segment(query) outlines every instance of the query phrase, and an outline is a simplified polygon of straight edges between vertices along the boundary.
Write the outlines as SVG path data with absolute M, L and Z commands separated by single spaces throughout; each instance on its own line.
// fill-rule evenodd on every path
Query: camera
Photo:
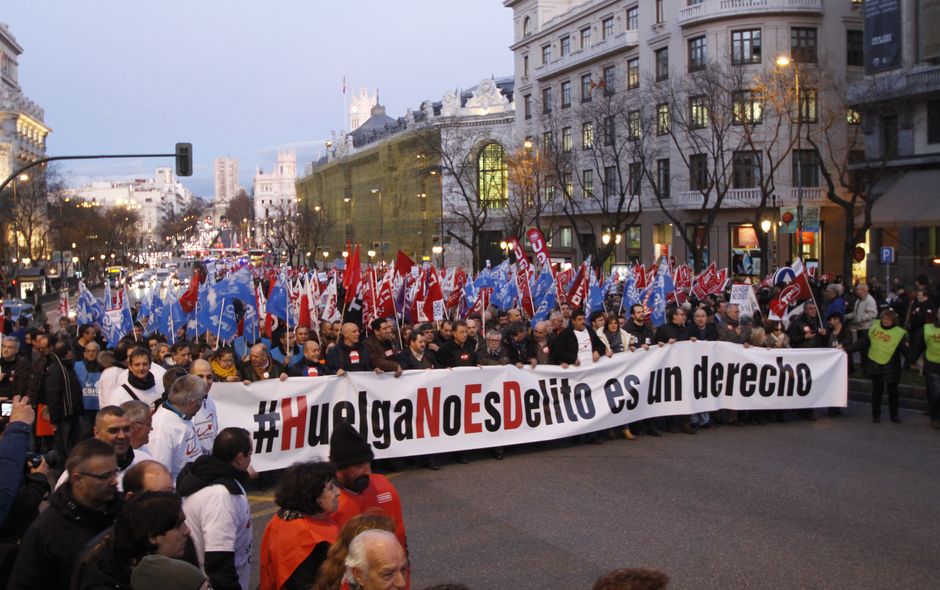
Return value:
M 28 452 L 26 458 L 26 466 L 30 469 L 35 469 L 39 467 L 44 459 L 45 459 L 47 465 L 51 468 L 58 466 L 59 458 L 57 451 L 53 450 L 44 454 Z

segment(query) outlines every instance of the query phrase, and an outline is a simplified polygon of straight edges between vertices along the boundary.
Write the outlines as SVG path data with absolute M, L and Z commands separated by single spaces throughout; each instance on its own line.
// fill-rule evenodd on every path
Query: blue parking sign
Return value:
M 880 262 L 883 264 L 893 264 L 895 261 L 895 251 L 894 247 L 885 246 L 880 248 Z

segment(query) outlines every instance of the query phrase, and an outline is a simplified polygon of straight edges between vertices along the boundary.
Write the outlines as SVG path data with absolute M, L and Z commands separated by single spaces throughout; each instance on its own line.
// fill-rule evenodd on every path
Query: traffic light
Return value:
M 192 154 L 192 143 L 177 143 L 175 151 L 176 163 L 176 175 L 180 177 L 185 177 L 192 176 L 193 165 Z

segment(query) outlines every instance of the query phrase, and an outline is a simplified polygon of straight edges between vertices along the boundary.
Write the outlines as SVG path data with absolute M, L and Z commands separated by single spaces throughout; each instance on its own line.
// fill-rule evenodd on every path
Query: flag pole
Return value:
M 218 350 L 219 346 L 219 342 L 221 333 L 222 321 L 225 305 L 225 298 L 223 297 L 220 311 L 219 320 L 219 328 L 217 334 L 217 341 L 214 350 Z M 208 334 L 208 329 L 207 332 Z

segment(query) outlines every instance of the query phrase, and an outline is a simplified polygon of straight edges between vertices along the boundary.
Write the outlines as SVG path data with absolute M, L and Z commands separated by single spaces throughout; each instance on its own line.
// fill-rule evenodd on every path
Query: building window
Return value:
M 528 77 L 529 73 L 529 59 L 528 55 L 524 55 L 526 56 L 523 56 L 523 75 Z
M 571 41 L 570 36 L 563 36 L 560 41 L 560 53 L 561 57 L 568 56 L 571 52 Z
M 631 90 L 639 88 L 640 82 L 639 58 L 634 58 L 627 60 L 627 86 L 628 90 Z
M 532 115 L 532 98 L 531 94 L 524 95 L 524 117 L 526 120 L 531 119 Z
M 581 102 L 590 102 L 593 88 L 592 76 L 590 73 L 585 75 L 581 76 Z
M 606 146 L 613 146 L 616 136 L 616 132 L 615 119 L 611 116 L 607 116 L 604 121 L 604 141 Z
M 689 189 L 693 191 L 704 191 L 708 189 L 708 158 L 707 154 L 692 154 L 689 158 Z
M 573 147 L 572 136 L 570 127 L 565 127 L 561 129 L 562 133 L 562 151 L 566 153 L 571 152 Z
M 567 108 L 571 106 L 571 81 L 565 81 L 561 83 L 561 108 Z
M 585 49 L 590 46 L 591 38 L 591 30 L 590 26 L 580 30 L 580 48 Z
M 607 39 L 613 36 L 614 28 L 614 17 L 608 17 L 602 20 L 602 39 L 606 40 Z
M 859 125 L 861 121 L 861 117 L 860 112 L 850 107 L 847 109 L 846 120 L 847 124 L 852 125 Z
M 754 151 L 738 151 L 733 153 L 733 188 L 738 189 L 745 189 L 754 188 L 759 185 L 761 177 L 761 153 Z
M 525 17 L 523 24 L 523 37 L 527 37 L 532 34 L 531 21 L 530 17 Z
M 543 132 L 542 139 L 542 152 L 549 154 L 553 153 L 554 144 L 553 143 L 553 135 L 551 131 Z
M 564 227 L 559 229 L 558 234 L 558 248 L 572 248 L 572 234 L 573 236 L 572 228 L 568 227 Z
M 604 168 L 604 196 L 608 198 L 616 196 L 618 193 L 618 187 L 617 168 L 614 166 L 608 166 Z
M 708 116 L 707 97 L 704 95 L 697 95 L 689 98 L 690 111 L 689 116 L 690 127 L 694 129 L 705 129 L 708 125 Z
M 490 143 L 483 147 L 478 156 L 478 176 L 479 198 L 481 206 L 488 208 L 498 208 L 505 207 L 508 202 L 508 167 L 505 161 L 505 153 L 503 147 L 497 143 Z
M 628 112 L 628 135 L 629 139 L 634 140 L 640 139 L 641 133 L 641 127 L 640 110 L 633 110 Z
M 655 0 L 655 24 L 661 24 L 665 22 L 665 17 L 664 4 L 663 0 Z
M 819 178 L 819 156 L 817 151 L 813 149 L 805 150 L 793 150 L 791 161 L 792 159 L 793 187 L 816 188 L 820 187 Z
M 573 178 L 571 172 L 565 172 L 562 177 L 566 197 L 570 199 L 573 195 L 574 191 Z
M 894 159 L 898 157 L 898 146 L 899 120 L 897 115 L 893 114 L 881 117 L 882 135 L 882 155 L 884 159 Z
M 940 99 L 935 99 L 931 100 L 927 100 L 927 144 L 933 144 L 940 143 Z
M 547 44 L 541 47 L 541 53 L 542 65 L 545 65 L 549 63 L 551 59 L 551 44 Z
M 791 58 L 798 63 L 817 63 L 817 29 L 806 27 L 795 27 L 791 29 Z
M 639 163 L 630 163 L 628 170 L 629 179 L 628 179 L 631 196 L 636 196 L 640 194 L 642 175 L 642 170 Z
M 755 92 L 751 90 L 735 91 L 732 96 L 733 106 L 733 124 L 737 125 L 750 124 L 759 124 L 762 120 L 762 109 L 763 105 L 760 96 Z
M 544 88 L 542 91 L 542 111 L 547 114 L 552 112 L 553 108 L 552 99 L 552 88 Z
M 659 187 L 659 194 L 661 198 L 670 198 L 670 163 L 669 159 L 659 159 L 657 162 L 657 183 Z
M 583 196 L 586 198 L 590 198 L 594 196 L 593 181 L 593 170 L 588 169 L 582 171 L 582 186 Z
M 688 71 L 692 72 L 704 69 L 706 64 L 706 36 L 700 36 L 688 40 Z
M 613 93 L 616 89 L 615 66 L 611 65 L 603 68 L 602 75 L 603 82 L 605 89 L 608 93 Z
M 864 66 L 863 47 L 863 30 L 846 30 L 846 52 L 847 66 Z
M 656 81 L 662 81 L 668 79 L 669 74 L 668 53 L 668 48 L 662 48 L 655 51 L 655 69 Z
M 582 124 L 582 147 L 586 150 L 594 148 L 594 129 L 593 122 L 586 122 Z
M 657 123 L 656 130 L 658 135 L 664 135 L 668 133 L 670 128 L 670 120 L 669 105 L 666 103 L 657 104 Z
M 638 30 L 638 6 L 634 6 L 626 10 L 626 30 Z
M 817 90 L 810 88 L 800 88 L 799 105 L 799 113 L 797 117 L 797 122 L 810 123 L 816 123 L 818 115 L 817 102 Z
M 742 30 L 732 31 L 731 35 L 732 45 L 732 63 L 736 65 L 753 64 L 757 64 L 761 63 L 761 29 Z
M 550 202 L 554 199 L 555 193 L 555 179 L 551 176 L 546 176 L 545 181 L 544 197 L 546 202 Z

